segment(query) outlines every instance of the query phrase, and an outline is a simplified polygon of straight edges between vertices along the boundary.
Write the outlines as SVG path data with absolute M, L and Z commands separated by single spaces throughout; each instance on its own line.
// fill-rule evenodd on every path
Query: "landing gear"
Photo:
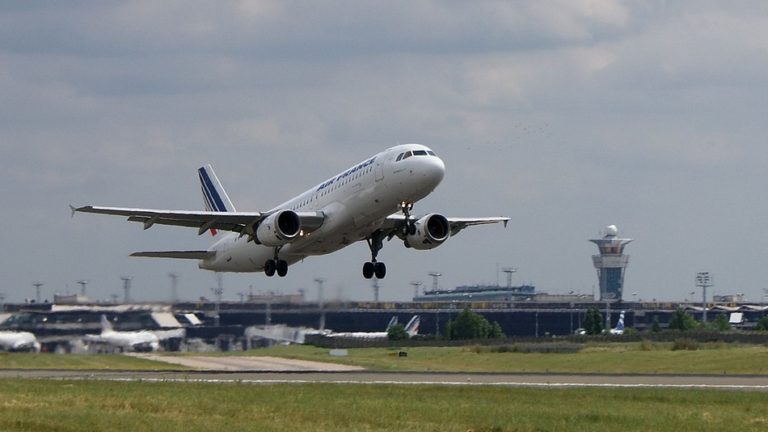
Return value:
M 275 275 L 276 272 L 279 277 L 286 277 L 288 270 L 288 263 L 284 260 L 279 259 L 278 256 L 279 251 L 279 247 L 275 249 L 274 259 L 270 259 L 265 262 L 264 268 L 264 272 L 266 276 L 271 277 Z
M 416 233 L 416 227 L 415 222 L 411 220 L 410 212 L 413 207 L 413 203 L 407 202 L 401 202 L 400 205 L 401 210 L 404 214 L 405 218 L 403 229 L 403 234 L 407 236 L 408 235 L 412 235 Z
M 383 279 L 386 275 L 386 268 L 385 264 L 377 261 L 378 252 L 383 248 L 383 241 L 385 234 L 380 230 L 376 230 L 370 237 L 366 239 L 372 256 L 372 260 L 363 264 L 363 275 L 365 279 L 371 279 L 374 275 L 378 279 Z
M 370 279 L 374 276 L 378 279 L 383 279 L 386 275 L 386 265 L 381 262 L 366 262 L 363 266 L 363 275 L 365 279 Z

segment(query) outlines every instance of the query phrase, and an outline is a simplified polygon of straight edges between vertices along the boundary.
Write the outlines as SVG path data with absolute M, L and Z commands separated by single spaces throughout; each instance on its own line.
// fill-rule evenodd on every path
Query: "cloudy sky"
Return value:
M 133 250 L 204 249 L 212 240 L 189 229 L 159 226 L 147 231 L 118 217 L 69 214 L 69 203 L 180 209 L 203 209 L 195 169 L 211 162 L 235 204 L 242 210 L 265 210 L 391 145 L 416 141 L 432 147 L 448 165 L 445 180 L 431 196 L 416 205 L 415 213 L 439 212 L 452 216 L 511 216 L 510 227 L 488 226 L 467 230 L 431 252 L 411 251 L 392 240 L 379 255 L 390 271 L 381 285 L 382 300 L 407 300 L 413 292 L 410 281 L 432 282 L 427 272 L 442 271 L 441 287 L 506 281 L 497 269 L 516 266 L 515 283 L 532 282 L 542 291 L 591 293 L 598 281 L 590 258 L 597 248 L 589 242 L 608 224 L 617 224 L 622 235 L 634 238 L 626 281 L 627 298 L 684 299 L 694 290 L 694 273 L 706 270 L 714 274 L 715 294 L 745 293 L 749 300 L 759 301 L 768 285 L 768 200 L 764 191 L 768 180 L 768 6 L 765 2 L 564 0 L 519 2 L 288 2 L 284 1 L 216 2 L 3 2 L 0 6 L 0 197 L 3 203 L 0 260 L 3 292 L 11 302 L 34 296 L 33 281 L 44 281 L 43 295 L 78 291 L 77 280 L 89 279 L 89 296 L 100 300 L 122 293 L 120 275 L 134 276 L 133 297 L 144 301 L 169 298 L 169 272 L 178 272 L 181 297 L 211 296 L 214 274 L 197 269 L 195 262 L 128 258 Z M 370 253 L 362 242 L 331 256 L 312 258 L 292 267 L 287 278 L 267 278 L 261 274 L 225 275 L 225 298 L 235 300 L 238 292 L 294 292 L 304 288 L 315 299 L 314 277 L 325 277 L 327 296 L 371 300 L 371 286 L 359 272 Z

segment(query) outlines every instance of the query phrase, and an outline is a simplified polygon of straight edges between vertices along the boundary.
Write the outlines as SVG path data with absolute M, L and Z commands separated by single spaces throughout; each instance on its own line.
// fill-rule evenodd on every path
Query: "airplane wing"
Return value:
M 271 213 L 251 212 L 220 212 L 206 211 L 164 210 L 129 208 L 85 206 L 79 208 L 71 207 L 73 213 L 78 212 L 124 216 L 130 221 L 143 223 L 146 230 L 156 224 L 197 228 L 200 235 L 211 229 L 243 233 L 247 227 L 254 227 L 264 218 Z M 321 225 L 324 219 L 324 214 L 317 212 L 296 212 L 302 223 L 302 228 L 308 231 L 316 229 Z
M 150 251 L 146 252 L 134 252 L 129 256 L 136 257 L 163 258 L 185 259 L 204 260 L 213 258 L 215 255 L 215 251 Z
M 497 223 L 503 223 L 505 228 L 510 220 L 510 217 L 494 217 L 468 218 L 446 217 L 450 227 L 451 236 L 454 236 L 467 227 L 477 225 Z M 402 228 L 405 221 L 404 215 L 398 214 L 394 214 L 387 217 L 383 226 L 382 229 L 394 233 L 400 228 Z M 412 220 L 419 218 L 415 217 Z

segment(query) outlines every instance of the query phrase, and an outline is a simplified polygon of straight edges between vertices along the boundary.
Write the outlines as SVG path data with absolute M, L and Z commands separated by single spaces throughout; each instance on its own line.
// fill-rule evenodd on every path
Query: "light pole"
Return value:
M 372 285 L 374 296 L 374 302 L 378 303 L 379 301 L 379 296 L 380 288 L 379 279 L 374 276 L 372 280 Z
M 177 287 L 179 274 L 171 272 L 168 275 L 171 280 L 171 303 L 176 303 L 178 300 L 178 294 Z
M 215 326 L 219 328 L 220 322 L 220 304 L 222 300 L 223 290 L 223 274 L 219 272 L 216 272 L 217 284 L 217 288 L 211 288 L 212 292 L 214 293 L 216 298 L 215 305 L 214 318 Z
M 424 284 L 420 281 L 414 281 L 410 283 L 414 288 L 414 302 L 416 297 L 418 297 L 420 287 Z
M 87 280 L 80 280 L 76 282 L 81 286 L 81 296 L 85 297 L 86 295 L 86 290 L 87 284 L 90 282 Z
M 517 272 L 517 269 L 513 268 L 503 268 L 502 271 L 507 274 L 506 275 L 506 287 L 507 289 L 511 288 L 512 284 L 512 277 L 513 273 Z
M 33 282 L 32 286 L 33 285 L 35 287 L 36 291 L 36 303 L 40 303 L 41 299 L 40 293 L 41 291 L 41 287 L 45 284 L 41 282 Z
M 320 316 L 319 329 L 324 331 L 325 323 L 324 298 L 323 299 L 324 294 L 323 285 L 326 279 L 322 278 L 315 278 L 313 282 L 316 282 L 318 286 L 318 306 L 320 310 Z
M 706 288 L 713 286 L 712 275 L 708 272 L 698 272 L 695 278 L 696 286 L 702 288 L 702 305 L 703 311 L 702 320 L 705 324 L 707 321 L 707 303 Z
M 130 293 L 131 286 L 131 282 L 133 278 L 132 276 L 123 276 L 120 278 L 123 282 L 124 298 L 124 303 L 128 304 L 131 300 Z
M 443 275 L 442 274 L 438 272 L 432 272 L 428 274 L 433 278 L 432 291 L 437 291 L 439 288 L 439 277 Z

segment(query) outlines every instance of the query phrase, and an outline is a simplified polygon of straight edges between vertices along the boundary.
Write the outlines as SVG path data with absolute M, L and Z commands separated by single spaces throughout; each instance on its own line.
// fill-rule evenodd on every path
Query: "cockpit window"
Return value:
M 412 150 L 414 151 L 409 151 L 402 153 L 397 156 L 396 161 L 399 161 L 404 160 L 412 156 L 436 156 L 436 155 L 433 151 L 429 150 Z

